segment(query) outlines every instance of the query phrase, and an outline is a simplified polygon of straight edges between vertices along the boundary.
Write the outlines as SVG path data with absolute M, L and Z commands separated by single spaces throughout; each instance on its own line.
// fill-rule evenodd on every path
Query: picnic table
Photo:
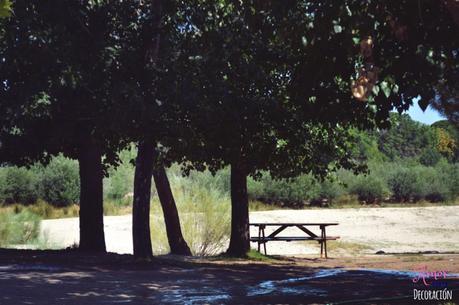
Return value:
M 321 246 L 321 253 L 320 251 L 321 258 L 323 257 L 328 258 L 327 253 L 327 240 L 335 240 L 339 238 L 339 236 L 326 236 L 326 227 L 331 226 L 338 225 L 338 223 L 250 223 L 250 226 L 258 227 L 258 237 L 250 237 L 250 242 L 258 242 L 258 251 L 260 251 L 261 244 L 263 244 L 265 256 L 267 254 L 266 243 L 270 241 L 297 241 L 310 240 L 319 242 Z M 303 236 L 279 236 L 280 233 L 286 229 L 292 227 L 297 228 L 306 234 Z M 265 231 L 266 227 L 273 227 L 275 230 L 266 237 Z M 320 233 L 316 234 L 306 227 L 317 227 L 320 229 Z

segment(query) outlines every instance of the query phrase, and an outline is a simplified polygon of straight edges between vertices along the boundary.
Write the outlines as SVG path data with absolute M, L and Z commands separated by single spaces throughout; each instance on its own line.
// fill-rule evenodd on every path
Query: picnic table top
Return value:
M 326 226 L 337 225 L 340 223 L 282 223 L 278 222 L 280 223 L 250 223 L 251 226 L 262 226 L 260 225 L 269 226 Z

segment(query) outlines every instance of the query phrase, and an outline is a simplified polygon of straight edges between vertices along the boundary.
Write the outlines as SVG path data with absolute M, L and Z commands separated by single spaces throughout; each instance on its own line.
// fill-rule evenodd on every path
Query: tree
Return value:
M 60 1 L 18 1 L 14 3 L 15 18 L 4 21 L 1 39 L 1 56 L 3 60 L 0 70 L 2 81 L 0 109 L 4 115 L 1 124 L 1 160 L 22 164 L 29 164 L 37 160 L 45 162 L 53 155 L 60 153 L 78 160 L 81 189 L 80 194 L 80 250 L 105 252 L 103 224 L 103 199 L 102 180 L 106 165 L 117 163 L 116 152 L 127 144 L 119 129 L 124 119 L 126 93 L 123 89 L 118 57 L 120 32 L 133 22 L 132 17 L 136 9 L 134 3 L 121 3 L 117 1 L 92 2 Z
M 408 158 L 414 158 L 422 154 L 427 150 L 436 151 L 436 134 L 430 126 L 415 121 L 410 118 L 408 114 L 400 115 L 396 113 L 391 113 L 391 128 L 382 130 L 381 129 L 378 144 L 380 149 L 389 159 L 394 160 Z
M 170 68 L 174 61 L 173 53 L 177 38 L 175 36 L 179 30 L 177 26 L 177 18 L 174 3 L 157 0 L 153 0 L 145 3 L 137 13 L 137 20 L 136 27 L 125 32 L 122 54 L 125 69 L 123 75 L 135 103 L 131 110 L 125 114 L 131 119 L 128 133 L 131 140 L 138 142 L 138 151 L 134 184 L 133 215 L 133 229 L 134 255 L 138 257 L 152 257 L 149 221 L 150 200 L 151 194 L 150 190 L 153 176 L 165 218 L 167 234 L 172 254 L 190 255 L 191 251 L 182 235 L 178 213 L 158 146 L 164 136 L 168 136 L 173 126 L 167 122 L 167 114 L 174 109 L 169 105 L 174 102 L 171 93 L 175 89 L 167 83 L 167 75 L 176 71 Z
M 432 126 L 438 130 L 443 133 L 444 142 L 442 142 L 442 146 L 443 146 L 440 150 L 446 151 L 448 155 L 452 155 L 451 161 L 456 162 L 459 160 L 459 131 L 451 121 L 445 120 L 435 122 Z M 450 153 L 452 148 L 452 154 Z
M 341 128 L 318 123 L 313 125 L 303 121 L 301 114 L 294 110 L 296 105 L 286 99 L 289 68 L 281 62 L 285 45 L 276 42 L 277 38 L 269 23 L 257 27 L 256 20 L 263 16 L 243 17 L 250 12 L 250 8 L 203 1 L 191 7 L 189 12 L 190 26 L 185 35 L 185 44 L 179 61 L 185 74 L 181 83 L 191 83 L 186 88 L 192 88 L 181 108 L 181 121 L 185 127 L 179 129 L 185 132 L 169 145 L 171 154 L 183 154 L 186 161 L 184 165 L 185 172 L 193 168 L 201 170 L 206 166 L 213 172 L 229 163 L 231 170 L 232 221 L 230 245 L 227 253 L 236 256 L 244 256 L 249 248 L 248 219 L 247 175 L 258 176 L 261 170 L 268 170 L 275 177 L 291 177 L 305 171 L 313 171 L 318 175 L 325 175 L 334 164 L 348 167 L 352 164 L 347 157 L 347 140 L 350 136 Z M 334 149 L 335 145 L 342 149 Z
M 169 146 L 179 154 L 182 144 L 186 170 L 192 168 L 201 169 L 205 166 L 215 170 L 227 164 L 231 166 L 232 226 L 229 254 L 242 257 L 249 248 L 246 175 L 257 175 L 260 170 L 270 171 L 272 175 L 286 177 L 310 171 L 317 175 L 324 175 L 335 167 L 355 167 L 348 153 L 349 128 L 365 129 L 390 126 L 389 113 L 394 107 L 401 112 L 408 109 L 413 98 L 420 96 L 421 102 L 428 101 L 434 96 L 439 79 L 450 72 L 443 68 L 445 62 L 454 60 L 457 56 L 458 39 L 451 18 L 445 6 L 433 1 L 390 1 L 382 3 L 378 1 L 341 1 L 290 1 L 279 3 L 275 1 L 222 1 L 216 2 L 202 0 L 190 5 L 187 12 L 189 23 L 185 29 L 186 45 L 181 56 L 185 79 L 193 85 L 188 100 L 182 107 L 182 122 L 190 131 L 178 139 L 182 141 Z
M 165 169 L 163 164 L 159 163 L 153 171 L 153 175 L 157 191 L 161 205 L 163 211 L 167 235 L 171 253 L 179 255 L 191 255 L 191 251 L 182 234 L 178 212 L 174 198 Z M 154 159 L 158 160 L 159 158 Z
M 430 105 L 453 123 L 457 130 L 459 130 L 459 72 L 458 63 L 459 56 L 456 51 L 455 60 L 446 62 L 445 66 L 449 73 L 442 75 L 442 77 L 439 81 L 435 97 L 430 101 Z M 459 29 L 459 2 L 454 0 L 446 0 L 440 5 L 444 5 L 450 14 L 454 21 L 457 29 Z M 419 105 L 425 110 L 429 104 L 423 103 Z

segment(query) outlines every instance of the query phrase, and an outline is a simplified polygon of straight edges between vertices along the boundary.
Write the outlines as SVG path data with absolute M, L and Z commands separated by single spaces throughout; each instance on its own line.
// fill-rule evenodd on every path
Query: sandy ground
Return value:
M 383 251 L 387 253 L 397 253 L 433 251 L 442 252 L 459 252 L 459 206 L 444 206 L 442 207 L 393 208 L 327 209 L 297 210 L 279 210 L 250 213 L 250 222 L 339 222 L 338 226 L 329 227 L 326 234 L 340 236 L 339 241 L 329 241 L 329 255 L 336 257 L 373 254 L 377 251 Z M 108 216 L 104 217 L 107 251 L 121 253 L 132 253 L 131 215 L 123 216 Z M 41 232 L 42 238 L 51 246 L 60 248 L 70 246 L 78 242 L 78 218 L 68 218 L 66 219 L 46 220 L 42 221 Z M 318 244 L 314 242 L 269 242 L 267 246 L 268 254 L 307 256 L 318 254 Z M 290 229 L 282 233 L 288 236 L 301 236 L 303 233 L 297 229 Z M 251 234 L 255 237 L 258 232 L 252 227 Z M 318 233 L 316 226 L 310 229 Z M 256 244 L 252 243 L 252 247 L 256 248 Z

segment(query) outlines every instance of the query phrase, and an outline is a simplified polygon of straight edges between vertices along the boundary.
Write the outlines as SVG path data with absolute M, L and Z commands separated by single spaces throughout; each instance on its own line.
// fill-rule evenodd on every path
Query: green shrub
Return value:
M 124 150 L 119 154 L 120 162 L 119 166 L 110 168 L 108 172 L 108 177 L 104 179 L 104 197 L 110 201 L 123 201 L 123 204 L 128 198 L 130 202 L 133 199 L 126 195 L 133 192 L 134 171 L 135 169 L 133 162 L 136 156 L 136 150 L 134 145 L 129 149 Z
M 449 187 L 449 181 L 447 181 L 447 172 L 441 172 L 436 169 L 432 167 L 418 167 L 414 169 L 417 174 L 418 183 L 420 186 L 421 191 L 416 196 L 417 198 L 422 197 L 422 198 L 431 202 L 436 202 L 445 201 L 451 198 L 451 195 Z
M 19 167 L 8 167 L 2 169 L 2 179 L 0 183 L 0 190 L 2 201 L 7 204 L 17 203 L 28 204 L 34 203 L 38 199 L 39 195 L 39 191 L 37 185 L 37 177 L 32 171 L 25 168 Z
M 284 202 L 288 204 L 293 203 L 297 203 L 306 201 L 316 199 L 321 197 L 321 190 L 320 186 L 312 176 L 308 175 L 303 175 L 293 179 L 282 179 L 278 180 L 272 179 L 270 175 L 265 172 L 260 179 L 256 181 L 252 179 L 248 179 L 248 194 L 250 199 L 255 200 L 260 200 L 268 202 Z
M 40 217 L 32 212 L 25 210 L 16 213 L 12 212 L 4 212 L 0 213 L 0 246 L 5 246 L 12 245 L 29 243 L 37 238 L 39 234 L 40 224 Z
M 449 199 L 452 200 L 456 199 L 459 195 L 459 163 L 453 164 L 449 163 L 444 159 L 438 163 L 435 168 L 437 173 L 441 175 L 441 182 L 443 186 L 448 188 Z
M 418 173 L 415 168 L 399 168 L 392 173 L 388 180 L 388 184 L 393 195 L 396 201 L 411 201 L 409 200 L 417 201 L 423 198 L 425 194 L 424 184 L 423 184 L 422 180 L 418 178 Z
M 39 183 L 41 199 L 55 206 L 61 207 L 70 205 L 79 201 L 80 184 L 78 168 L 77 162 L 69 159 L 62 156 L 58 156 L 51 161 L 47 166 L 41 168 L 39 177 L 40 177 Z
M 129 193 L 133 192 L 134 171 L 134 167 L 130 164 L 124 164 L 124 163 L 114 170 L 110 170 L 108 178 L 104 179 L 104 194 L 105 198 L 112 200 L 120 200 L 124 198 Z
M 373 203 L 382 201 L 388 193 L 387 187 L 382 179 L 370 175 L 362 176 L 356 176 L 354 181 L 349 187 L 349 193 L 358 196 L 358 200 L 367 203 Z
M 344 189 L 342 185 L 337 181 L 331 180 L 326 180 L 322 182 L 321 182 L 319 186 L 319 198 L 316 199 L 325 199 L 329 201 L 331 203 L 339 197 L 343 195 L 344 193 Z

